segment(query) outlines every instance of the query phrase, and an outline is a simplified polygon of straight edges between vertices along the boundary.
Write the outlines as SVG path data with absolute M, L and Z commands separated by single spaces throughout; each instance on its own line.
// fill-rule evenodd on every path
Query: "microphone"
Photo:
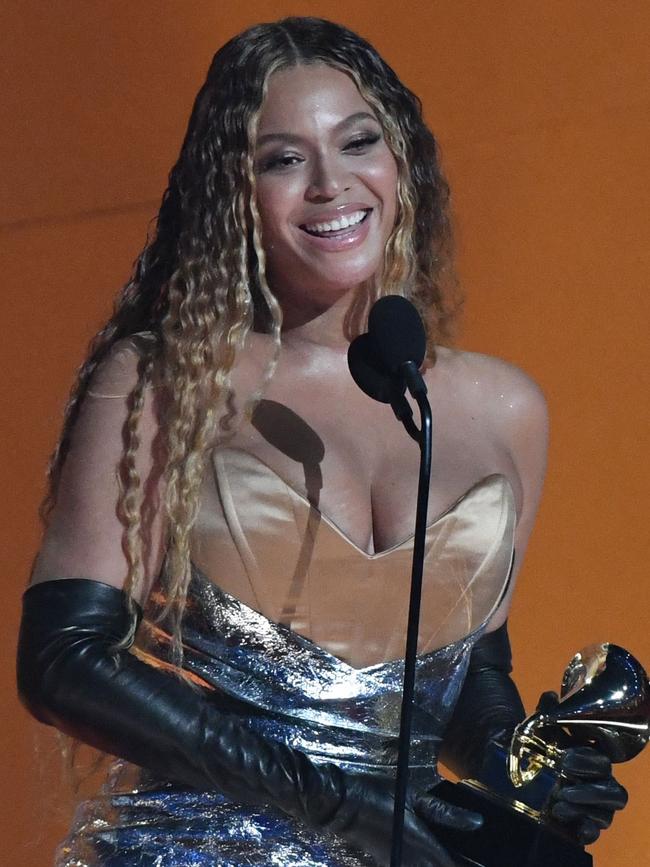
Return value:
M 348 364 L 350 372 L 357 386 L 371 398 L 383 403 L 390 404 L 397 419 L 403 423 L 407 431 L 412 438 L 419 442 L 419 432 L 412 419 L 413 412 L 404 394 L 406 386 L 405 378 L 399 374 L 395 376 L 391 376 L 385 372 L 377 355 L 370 335 L 366 333 L 360 335 L 352 341 L 348 349 Z
M 412 396 L 426 394 L 427 389 L 419 372 L 426 350 L 426 336 L 422 321 L 415 307 L 405 297 L 394 295 L 381 297 L 373 306 L 369 314 L 368 333 L 360 335 L 352 341 L 348 349 L 348 363 L 351 375 L 360 389 L 373 399 L 391 405 L 395 415 L 405 426 L 410 436 L 419 441 L 419 432 L 412 420 L 412 410 L 404 395 L 407 385 Z
M 386 372 L 376 352 L 374 342 L 368 333 L 364 333 L 355 338 L 350 344 L 347 355 L 349 370 L 355 382 L 361 390 L 373 399 L 385 403 L 391 403 L 399 390 L 399 380 Z M 403 395 L 404 388 L 400 391 Z
M 373 306 L 369 314 L 368 332 L 380 362 L 387 372 L 393 375 L 397 374 L 405 363 L 412 362 L 419 368 L 423 362 L 426 350 L 426 339 L 425 330 L 420 316 L 414 305 L 404 297 L 397 295 L 390 295 L 380 298 Z

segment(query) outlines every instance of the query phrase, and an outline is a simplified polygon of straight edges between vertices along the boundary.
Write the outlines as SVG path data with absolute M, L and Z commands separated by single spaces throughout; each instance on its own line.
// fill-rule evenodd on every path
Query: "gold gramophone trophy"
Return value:
M 629 652 L 616 644 L 593 644 L 575 655 L 564 673 L 559 702 L 549 710 L 538 710 L 515 728 L 509 750 L 492 744 L 481 780 L 464 780 L 456 784 L 444 780 L 435 791 L 447 801 L 484 814 L 484 825 L 479 831 L 462 835 L 451 831 L 441 834 L 442 841 L 467 865 L 489 867 L 590 867 L 593 859 L 578 842 L 547 816 L 546 809 L 551 791 L 560 775 L 558 768 L 563 746 L 593 746 L 615 763 L 631 760 L 644 748 L 650 737 L 650 688 L 645 670 Z

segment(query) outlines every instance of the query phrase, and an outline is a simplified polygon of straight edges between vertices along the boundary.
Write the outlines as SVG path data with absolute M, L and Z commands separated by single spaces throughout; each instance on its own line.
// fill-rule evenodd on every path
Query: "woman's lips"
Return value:
M 315 234 L 314 230 L 308 230 L 305 225 L 299 227 L 303 237 L 317 248 L 330 251 L 345 250 L 352 248 L 362 243 L 368 235 L 372 214 L 372 208 L 365 213 L 361 221 L 350 226 L 323 233 Z M 310 223 L 312 227 L 320 224 Z

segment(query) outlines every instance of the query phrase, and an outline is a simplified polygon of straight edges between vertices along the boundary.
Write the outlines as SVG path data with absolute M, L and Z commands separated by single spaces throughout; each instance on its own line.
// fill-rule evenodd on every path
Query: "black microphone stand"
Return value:
M 410 597 L 404 669 L 403 692 L 398 750 L 391 856 L 390 867 L 400 867 L 401 861 L 405 805 L 409 770 L 409 752 L 417 653 L 423 568 L 425 549 L 432 452 L 432 416 L 426 386 L 415 363 L 410 361 L 401 365 L 400 371 L 412 397 L 416 401 L 420 414 L 420 430 L 414 424 L 408 403 L 402 394 L 402 402 L 393 402 L 393 410 L 408 432 L 419 444 L 420 460 L 415 529 L 412 564 Z M 409 411 L 404 411 L 405 403 Z

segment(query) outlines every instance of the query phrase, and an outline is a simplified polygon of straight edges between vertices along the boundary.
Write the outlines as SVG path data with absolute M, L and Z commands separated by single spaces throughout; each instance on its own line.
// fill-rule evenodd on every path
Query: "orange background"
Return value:
M 648 309 L 650 174 L 648 155 L 650 5 L 644 0 L 441 0 L 416 3 L 358 2 L 209 2 L 97 0 L 51 4 L 30 1 L 3 4 L 2 165 L 3 376 L 6 442 L 3 486 L 8 617 L 3 632 L 3 710 L 2 848 L 15 867 L 46 865 L 68 819 L 62 793 L 51 770 L 39 781 L 33 747 L 35 726 L 15 700 L 13 662 L 20 596 L 39 537 L 36 510 L 42 493 L 45 461 L 57 435 L 65 394 L 88 339 L 103 320 L 143 241 L 177 152 L 192 101 L 214 51 L 228 37 L 250 23 L 291 14 L 317 14 L 341 21 L 369 38 L 423 100 L 427 117 L 440 140 L 453 191 L 459 238 L 459 267 L 468 299 L 460 346 L 502 356 L 523 367 L 540 382 L 549 399 L 552 427 L 549 474 L 541 511 L 510 619 L 517 677 L 529 708 L 543 689 L 557 687 L 563 669 L 575 650 L 597 639 L 625 644 L 650 667 L 647 507 L 648 491 Z M 650 750 L 618 772 L 631 794 L 630 805 L 592 850 L 599 867 L 647 863 Z

